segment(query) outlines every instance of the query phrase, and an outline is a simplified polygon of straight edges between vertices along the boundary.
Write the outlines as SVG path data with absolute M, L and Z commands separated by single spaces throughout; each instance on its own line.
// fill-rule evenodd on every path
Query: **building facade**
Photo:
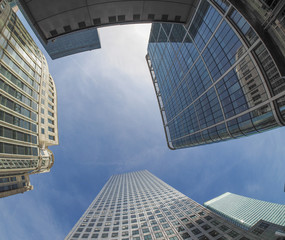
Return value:
M 187 25 L 156 23 L 152 25 L 147 54 L 146 58 L 151 74 L 161 113 L 168 145 L 172 149 L 182 148 L 217 142 L 253 134 L 284 125 L 285 121 L 285 89 L 284 66 L 284 62 L 281 57 L 276 62 L 278 46 L 272 45 L 269 49 L 270 38 L 262 35 L 262 31 L 248 22 L 232 3 L 225 0 L 201 0 L 198 8 L 191 22 Z
M 38 0 L 33 1 L 17 0 L 19 6 L 25 17 L 49 54 L 54 59 L 71 54 L 88 50 L 100 48 L 100 42 L 97 30 L 98 27 L 130 23 L 148 23 L 156 21 L 171 22 L 180 23 L 184 24 L 190 21 L 196 9 L 198 0 L 175 0 L 171 1 L 163 0 L 156 0 L 148 1 L 144 0 L 134 1 L 128 1 L 122 0 L 116 1 L 104 0 L 98 1 L 94 0 L 82 1 L 74 1 L 66 0 L 62 1 Z M 63 49 L 57 46 L 63 46 Z
M 67 240 L 84 239 L 140 240 L 163 239 L 175 240 L 186 239 L 204 240 L 213 239 L 223 240 L 228 239 L 244 240 L 253 239 L 267 239 L 274 240 L 283 238 L 274 237 L 276 230 L 284 231 L 280 226 L 274 225 L 263 222 L 259 222 L 250 230 L 246 231 L 238 227 L 187 197 L 159 179 L 146 170 L 117 175 L 113 175 L 108 181 L 86 211 L 72 229 L 65 239 Z M 267 226 L 261 234 L 256 233 L 256 229 L 260 229 L 263 226 Z
M 242 196 L 227 192 L 215 198 L 204 203 L 204 207 L 205 206 L 212 211 L 224 217 L 235 224 L 245 229 L 248 229 L 255 225 L 260 219 L 278 225 L 285 226 L 285 205 L 277 204 L 254 199 Z
M 0 3 L 1 10 L 0 13 L 0 197 L 12 195 L 21 192 L 27 191 L 33 189 L 30 184 L 29 175 L 35 173 L 40 173 L 49 171 L 54 162 L 54 157 L 52 152 L 47 147 L 58 144 L 57 109 L 57 98 L 55 85 L 53 79 L 49 73 L 47 62 L 45 58 L 7 2 L 3 0 Z

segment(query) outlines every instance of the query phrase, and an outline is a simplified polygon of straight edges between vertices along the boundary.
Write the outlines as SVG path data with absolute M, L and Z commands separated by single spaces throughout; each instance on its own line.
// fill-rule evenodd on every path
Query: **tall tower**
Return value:
M 4 197 L 18 193 L 22 193 L 32 189 L 29 179 L 29 174 L 48 172 L 54 162 L 54 157 L 52 152 L 47 147 L 58 144 L 57 110 L 57 97 L 54 81 L 49 73 L 47 62 L 45 58 L 20 21 L 7 2 L 2 0 L 0 3 L 1 8 L 0 15 L 0 197 Z
M 217 142 L 249 135 L 265 131 L 285 124 L 285 88 L 284 63 L 281 58 L 276 57 L 285 44 L 278 46 L 271 44 L 269 34 L 262 30 L 261 25 L 251 25 L 242 14 L 230 2 L 239 2 L 241 1 L 201 0 L 197 10 L 192 20 L 188 25 L 168 24 L 153 23 L 151 31 L 146 59 L 151 73 L 163 121 L 167 141 L 169 148 L 174 149 L 182 148 Z
M 259 229 L 264 222 L 258 222 L 254 227 L 247 231 L 238 227 L 187 197 L 159 179 L 146 170 L 142 171 L 134 172 L 112 176 L 105 185 L 86 211 L 67 236 L 65 240 L 86 239 L 142 240 L 155 239 L 168 239 L 172 240 L 185 239 L 197 239 L 201 240 L 216 239 L 222 240 L 227 239 L 245 240 L 254 239 L 278 239 L 274 237 L 275 231 L 280 229 L 280 226 L 270 224 L 261 235 L 256 235 L 253 229 Z
M 228 219 L 228 220 L 241 227 L 247 229 L 251 228 L 254 225 L 261 219 L 285 227 L 285 205 L 267 202 L 235 194 L 227 192 L 215 198 L 204 203 L 204 207 L 205 206 L 212 211 Z

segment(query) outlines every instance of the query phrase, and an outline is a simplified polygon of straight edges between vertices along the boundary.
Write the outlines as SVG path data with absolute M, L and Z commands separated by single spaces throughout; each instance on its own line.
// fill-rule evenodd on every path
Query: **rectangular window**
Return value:
M 55 137 L 50 135 L 49 136 L 50 141 L 51 140 L 55 140 Z M 98 224 L 97 223 L 97 225 L 98 225 Z

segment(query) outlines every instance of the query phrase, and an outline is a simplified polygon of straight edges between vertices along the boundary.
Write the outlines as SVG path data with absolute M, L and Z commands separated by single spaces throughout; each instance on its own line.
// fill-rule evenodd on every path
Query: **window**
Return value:
M 214 237 L 220 234 L 216 231 L 214 230 L 208 233 L 210 234 L 210 235 Z
M 139 231 L 137 230 L 133 230 L 132 233 L 132 235 L 138 235 L 139 233 Z
M 51 135 L 49 135 L 49 139 L 51 140 L 55 140 L 55 137 Z M 97 225 L 98 227 L 98 224 Z
M 50 119 L 48 119 L 48 123 L 53 124 L 54 124 L 54 121 Z
M 152 240 L 152 239 L 151 235 L 145 235 L 144 238 L 144 240 Z
M 54 114 L 52 112 L 48 111 L 48 115 L 52 117 L 54 117 Z
M 197 238 L 200 240 L 209 240 L 209 238 L 204 235 L 201 236 Z
M 108 233 L 104 233 L 100 236 L 103 238 L 108 238 Z
M 220 230 L 224 232 L 228 230 L 230 228 L 224 225 L 223 225 L 219 227 Z
M 156 231 L 161 229 L 157 226 L 154 226 L 153 229 L 153 231 Z
M 202 232 L 198 229 L 196 228 L 192 230 L 192 233 L 196 235 L 200 234 Z
M 44 110 L 45 109 L 41 108 L 41 113 L 44 114 Z
M 168 238 L 171 240 L 177 240 L 179 239 L 175 236 L 173 237 Z
M 167 235 L 171 235 L 174 234 L 173 230 L 167 230 L 165 231 Z
M 148 233 L 149 231 L 149 229 L 147 228 L 145 228 L 143 229 L 142 230 L 143 233 Z
M 45 120 L 44 122 L 44 118 L 41 118 L 41 123 L 44 124 Z
M 221 223 L 219 221 L 215 220 L 214 219 L 211 223 L 215 226 L 219 225 Z
M 184 239 L 186 239 L 190 238 L 190 236 L 187 232 L 182 234 L 181 233 L 181 237 Z
M 41 128 L 41 133 L 44 134 L 45 134 L 45 129 L 43 128 Z
M 201 227 L 205 230 L 207 230 L 211 228 L 208 224 L 207 224 L 206 224 Z
M 161 232 L 157 232 L 156 234 L 155 232 L 155 237 L 159 238 L 164 236 L 163 235 Z
M 199 220 L 196 220 L 196 223 L 200 224 L 204 223 L 201 219 L 197 219 Z
M 191 223 L 189 223 L 185 225 L 189 228 L 191 228 L 195 226 L 195 225 Z
M 238 236 L 239 234 L 233 230 L 229 232 L 228 235 L 234 238 Z

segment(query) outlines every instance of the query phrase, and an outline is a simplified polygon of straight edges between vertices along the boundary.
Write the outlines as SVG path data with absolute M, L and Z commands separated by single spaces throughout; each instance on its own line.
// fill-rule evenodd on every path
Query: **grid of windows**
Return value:
M 235 234 L 236 240 L 246 236 L 252 239 L 257 239 L 254 235 L 236 227 L 213 213 L 168 185 L 144 169 L 144 171 L 115 175 L 110 178 L 101 191 L 65 239 L 100 239 L 104 238 L 113 239 L 171 239 L 175 240 L 186 239 L 212 239 L 212 236 L 230 238 Z M 223 225 L 229 230 L 225 232 L 219 228 Z
M 175 24 L 153 24 L 149 40 L 147 60 L 151 73 L 162 114 L 169 147 L 174 149 L 215 142 L 248 135 L 276 127 L 281 124 L 277 116 L 285 115 L 285 80 L 281 78 L 276 66 L 268 51 L 254 30 L 236 9 L 228 1 L 201 0 L 197 12 L 188 28 L 184 26 Z M 284 94 L 279 99 L 271 98 L 271 90 L 273 95 Z M 275 100 L 278 106 L 274 105 Z
M 30 172 L 29 174 L 37 172 L 44 172 L 52 166 L 53 158 L 52 152 L 47 149 L 48 146 L 57 144 L 57 126 L 56 92 L 53 80 L 49 74 L 48 68 L 46 60 L 17 16 L 11 8 L 6 0 L 1 1 L 0 22 L 0 118 L 0 175 L 7 175 L 12 169 L 15 174 Z M 15 186 L 9 186 L 3 186 L 5 194 L 0 193 L 0 197 L 9 195 L 8 191 L 15 192 Z M 42 136 L 42 130 L 50 133 Z M 24 191 L 33 189 L 28 183 L 29 187 Z M 48 94 L 52 96 L 48 98 Z

